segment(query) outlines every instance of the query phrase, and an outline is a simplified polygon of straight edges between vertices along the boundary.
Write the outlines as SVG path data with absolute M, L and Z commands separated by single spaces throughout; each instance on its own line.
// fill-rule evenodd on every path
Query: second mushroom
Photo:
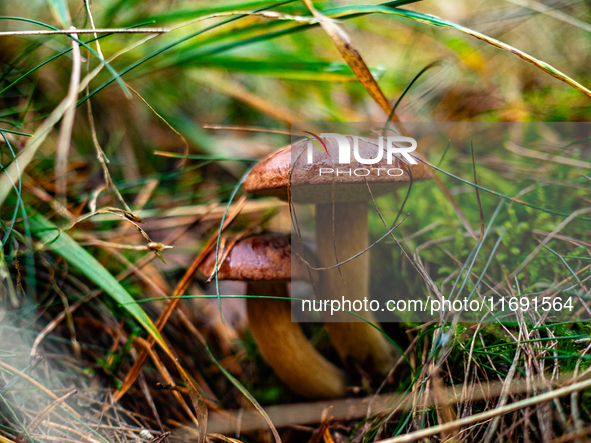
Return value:
M 346 392 L 346 385 L 344 372 L 326 359 L 310 344 L 298 323 L 292 322 L 287 283 L 292 279 L 305 279 L 309 276 L 307 266 L 299 260 L 292 268 L 292 258 L 289 236 L 277 233 L 265 233 L 249 236 L 234 242 L 230 239 L 227 244 L 235 243 L 229 251 L 224 251 L 222 259 L 218 265 L 218 277 L 222 280 L 238 280 L 247 282 L 246 295 L 250 296 L 246 302 L 249 327 L 255 341 L 263 357 L 276 373 L 294 392 L 309 398 L 327 398 L 344 396 Z M 206 257 L 199 271 L 207 277 L 213 274 L 216 261 L 215 250 Z

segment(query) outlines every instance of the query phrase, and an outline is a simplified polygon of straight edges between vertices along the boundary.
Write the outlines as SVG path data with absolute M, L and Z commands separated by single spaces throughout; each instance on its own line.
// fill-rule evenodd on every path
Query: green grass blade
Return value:
M 117 82 L 123 91 L 127 98 L 131 98 L 131 93 L 115 69 L 104 58 L 88 45 L 73 35 L 65 34 L 65 36 L 75 41 L 95 55 L 112 75 L 112 79 Z M 49 25 L 41 22 L 20 17 L 0 16 L 0 19 L 22 21 L 36 24 L 52 30 L 57 30 L 59 29 Z
M 197 53 L 192 57 L 214 54 L 245 45 L 274 38 L 305 29 L 311 26 L 318 26 L 317 24 L 311 25 L 306 24 L 302 25 L 298 24 L 287 29 L 271 32 L 267 32 L 260 36 L 258 31 L 256 37 L 248 38 L 243 38 L 241 35 L 238 40 L 223 44 L 207 50 L 199 48 Z M 119 72 L 118 75 L 122 76 L 153 58 L 160 55 L 173 48 L 189 40 L 207 32 L 244 17 L 244 15 L 238 15 L 195 32 L 171 43 L 162 48 L 157 50 Z M 372 11 L 366 12 L 354 10 L 351 8 L 336 8 L 328 10 L 322 12 L 325 14 L 335 18 L 352 18 L 372 13 Z M 96 88 L 86 96 L 79 100 L 78 105 L 82 104 L 91 97 L 112 83 L 116 79 L 113 77 Z M 288 0 L 256 9 L 252 12 L 267 10 L 293 2 L 293 0 Z M 417 0 L 398 0 L 382 4 L 398 6 L 416 2 Z M 185 49 L 181 52 L 185 53 L 189 49 Z
M 32 68 L 20 76 L 15 80 L 1 90 L 0 89 L 0 94 L 1 94 L 14 85 L 26 77 L 50 62 L 62 56 L 71 52 L 73 48 L 69 48 L 56 54 L 43 62 Z M 86 41 L 85 44 L 89 44 L 93 42 L 104 38 L 113 35 L 112 33 L 108 34 L 103 34 L 95 38 Z M 153 21 L 150 21 L 130 26 L 125 29 L 131 29 L 153 23 Z
M 239 57 L 232 58 L 228 57 L 217 57 L 195 58 L 181 53 L 180 57 L 158 65 L 156 69 L 161 69 L 181 65 L 223 69 L 225 71 L 267 76 L 283 79 L 334 82 L 348 82 L 357 81 L 349 67 L 344 63 L 320 61 L 293 61 L 293 58 L 275 58 L 271 60 L 257 60 Z M 371 73 L 378 79 L 383 73 L 385 69 L 377 67 L 378 68 L 370 68 Z
M 413 11 L 387 6 L 377 5 L 379 6 L 361 6 L 348 8 L 370 13 L 372 12 L 399 16 L 435 26 L 454 29 L 486 42 L 493 46 L 512 53 L 532 64 L 553 77 L 565 83 L 591 97 L 591 90 L 582 85 L 556 68 L 547 63 L 532 56 L 512 46 L 481 33 L 474 30 L 446 20 L 438 17 Z
M 58 227 L 49 221 L 38 212 L 29 218 L 32 232 L 42 243 L 66 260 L 70 265 L 77 269 L 102 289 L 119 304 L 123 306 L 131 316 L 139 322 L 154 339 L 160 345 L 166 346 L 159 332 L 145 312 L 109 271 L 88 252 L 66 234 L 62 233 L 56 238 L 59 232 Z
M 219 2 L 212 6 L 213 5 L 204 4 L 194 8 L 188 9 L 171 9 L 166 11 L 153 13 L 153 11 L 149 11 L 145 14 L 138 16 L 155 20 L 160 23 L 180 20 L 184 21 L 211 14 L 227 12 L 238 10 L 251 10 L 271 5 L 274 2 L 267 0 L 256 0 L 254 1 L 238 3 L 229 3 Z M 134 20 L 138 18 L 137 15 Z M 122 24 L 125 25 L 127 21 Z
M 394 15 L 435 26 L 454 29 L 486 42 L 491 45 L 514 54 L 537 67 L 546 73 L 591 97 L 591 90 L 582 85 L 556 68 L 545 62 L 536 58 L 531 55 L 512 46 L 469 28 L 457 24 L 437 17 L 396 7 L 409 2 L 400 1 L 398 2 L 390 2 L 374 6 L 366 5 L 334 8 L 325 10 L 323 14 L 335 19 L 347 19 L 374 13 Z M 242 39 L 237 42 L 230 42 L 218 48 L 198 55 L 206 55 L 227 50 L 239 46 L 281 36 L 309 28 L 318 24 L 297 24 L 285 29 L 257 36 L 251 39 Z
M 182 52 L 170 55 L 170 60 L 165 59 L 161 66 L 166 67 L 184 63 L 199 58 L 200 62 L 204 57 L 219 54 L 240 47 L 269 40 L 305 30 L 310 28 L 320 26 L 317 24 L 305 24 L 283 21 L 278 21 L 272 22 L 267 22 L 263 24 L 256 24 L 250 25 L 241 29 L 232 29 L 226 34 L 218 35 L 198 46 L 183 48 Z M 349 12 L 349 8 L 332 8 L 321 11 L 327 16 L 343 20 L 359 17 L 370 13 L 360 13 L 354 10 Z M 414 2 L 417 0 L 400 0 L 385 3 L 382 5 L 389 5 L 398 6 Z M 352 70 L 345 64 L 350 75 L 353 76 Z M 290 58 L 297 57 L 297 54 L 290 54 Z M 306 16 L 307 11 L 301 16 Z
M 211 351 L 207 344 L 203 345 L 210 359 L 217 368 L 251 403 L 263 417 L 269 425 L 277 443 L 281 442 L 279 435 L 272 422 L 266 412 L 259 403 L 240 381 L 233 376 L 226 368 L 220 364 Z
M 117 78 L 120 80 L 120 77 L 128 72 L 141 65 L 147 61 L 159 55 L 176 46 L 197 36 L 243 17 L 245 15 L 237 15 L 221 22 L 207 27 L 201 30 L 195 32 L 173 42 L 155 51 L 116 74 L 118 77 L 113 77 L 105 82 L 103 84 L 96 88 L 83 98 L 79 100 L 78 105 L 82 104 L 87 100 L 110 84 Z M 264 10 L 293 1 L 294 0 L 287 0 L 287 1 L 276 3 L 267 7 L 261 8 L 256 11 Z
M 25 136 L 30 137 L 31 137 L 34 135 L 21 132 L 10 130 L 2 128 L 0 128 L 0 131 L 7 133 L 8 133 Z

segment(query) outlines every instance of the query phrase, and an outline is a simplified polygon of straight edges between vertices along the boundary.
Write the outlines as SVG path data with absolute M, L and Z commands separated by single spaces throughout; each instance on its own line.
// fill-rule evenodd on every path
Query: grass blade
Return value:
M 123 91 L 127 98 L 131 97 L 131 94 L 127 87 L 117 72 L 104 58 L 88 45 L 84 42 L 80 40 L 73 34 L 67 34 L 67 37 L 75 41 L 80 45 L 84 47 L 98 58 L 100 62 L 104 65 L 111 74 L 113 76 L 112 79 L 117 82 Z M 0 19 L 23 21 L 36 24 L 52 30 L 58 30 L 58 29 L 50 25 L 37 21 L 19 17 L 0 16 Z
M 125 308 L 146 330 L 159 344 L 166 346 L 161 336 L 150 319 L 145 312 L 113 276 L 110 272 L 89 253 L 70 237 L 66 233 L 62 233 L 56 238 L 59 228 L 44 217 L 39 212 L 29 217 L 32 233 L 52 250 L 76 268 L 113 298 L 119 304 L 125 304 Z
M 591 90 L 582 85 L 556 68 L 547 63 L 532 56 L 512 46 L 481 33 L 474 30 L 435 16 L 430 15 L 408 10 L 380 5 L 381 6 L 356 7 L 356 9 L 362 10 L 368 13 L 372 12 L 399 16 L 435 26 L 454 29 L 486 42 L 491 45 L 514 54 L 537 67 L 546 73 L 591 97 Z
M 118 73 L 110 79 L 92 91 L 78 102 L 78 106 L 81 104 L 117 79 L 121 80 L 121 76 L 151 59 L 180 44 L 206 32 L 219 27 L 223 25 L 241 18 L 245 16 L 239 16 L 232 17 L 221 22 L 210 26 L 186 36 L 167 45 L 162 48 L 155 51 L 129 66 Z M 255 12 L 261 11 L 287 3 L 289 3 L 294 0 L 289 0 L 282 2 L 273 4 L 254 11 Z
M 69 264 L 77 269 L 115 300 L 119 305 L 123 306 L 134 319 L 140 323 L 153 339 L 172 360 L 185 383 L 196 411 L 196 417 L 199 423 L 200 443 L 205 441 L 207 417 L 207 409 L 204 401 L 186 372 L 175 357 L 158 330 L 146 313 L 108 270 L 103 267 L 95 258 L 70 237 L 62 232 L 56 239 L 56 233 L 60 231 L 57 226 L 49 221 L 38 212 L 30 217 L 31 228 L 34 234 L 38 238 L 56 253 L 66 260 Z

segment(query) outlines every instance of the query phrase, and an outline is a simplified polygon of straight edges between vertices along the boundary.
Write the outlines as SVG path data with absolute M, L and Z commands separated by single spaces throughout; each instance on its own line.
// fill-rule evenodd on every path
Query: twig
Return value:
M 78 89 L 80 81 L 81 69 L 81 56 L 78 41 L 74 39 L 72 42 L 72 70 L 69 88 L 67 96 L 68 104 L 63 117 L 56 148 L 55 174 L 57 200 L 67 209 L 67 199 L 66 195 L 67 189 L 67 166 L 76 109 L 76 102 L 78 95 Z M 75 28 L 70 29 L 75 30 Z
M 591 167 L 591 162 L 587 162 L 573 159 L 548 153 L 539 152 L 535 150 L 522 147 L 512 141 L 508 141 L 504 144 L 504 148 L 516 154 L 531 158 L 550 162 L 559 163 L 575 167 L 587 169 Z
M 49 30 L 27 31 L 10 31 L 0 32 L 0 36 L 8 36 L 53 35 L 66 35 L 73 34 L 77 35 L 81 34 L 108 33 L 122 33 L 145 34 L 161 34 L 169 32 L 169 29 L 165 28 L 134 28 L 130 29 L 116 28 L 104 28 L 100 29 L 83 29 L 79 30 L 75 29 L 71 30 Z
M 266 411 L 276 427 L 281 427 L 319 423 L 322 412 L 327 408 L 332 406 L 331 413 L 335 421 L 356 419 L 366 417 L 369 406 L 373 415 L 392 415 L 399 412 L 412 410 L 415 404 L 414 394 L 395 393 L 378 395 L 362 398 L 334 399 L 329 401 L 271 406 L 267 407 Z M 208 428 L 210 432 L 227 433 L 232 432 L 238 425 L 242 431 L 249 431 L 264 429 L 267 425 L 263 419 L 253 410 L 237 410 L 211 414 Z M 439 401 L 439 406 L 453 405 L 467 400 L 475 401 L 499 397 L 503 393 L 504 382 L 490 382 L 488 383 L 474 383 L 471 392 L 461 393 L 460 385 L 444 388 L 443 393 L 444 401 Z M 530 386 L 522 379 L 514 380 L 509 390 L 509 394 L 521 394 L 530 392 L 532 386 L 547 387 L 547 382 L 538 377 L 533 379 Z M 434 404 L 434 394 L 431 390 L 428 394 L 422 394 L 427 397 L 426 406 Z M 560 377 L 556 382 L 565 383 L 572 373 Z
M 32 434 L 45 419 L 55 408 L 61 404 L 68 398 L 78 392 L 75 388 L 68 393 L 60 398 L 56 400 L 50 405 L 43 409 L 39 415 L 34 419 L 28 427 L 27 430 L 20 434 L 15 441 L 15 443 L 21 443 L 26 439 L 25 435 Z
M 504 381 L 503 391 L 502 392 L 496 409 L 502 408 L 506 403 L 508 399 L 510 387 L 514 377 L 521 354 L 521 349 L 520 345 L 522 338 L 523 328 L 520 328 L 516 346 L 517 346 L 512 365 Z M 485 443 L 491 443 L 494 433 L 500 422 L 500 416 L 496 416 L 492 421 L 486 431 Z
M 168 371 L 161 361 L 150 343 L 146 340 L 140 337 L 135 337 L 135 343 L 139 344 L 148 354 L 162 376 L 169 385 L 174 385 L 174 382 Z M 172 393 L 196 426 L 200 427 L 202 424 L 197 419 L 182 396 L 178 391 L 172 391 Z M 140 373 L 138 377 L 142 374 Z
M 30 355 L 32 359 L 37 353 L 37 349 L 41 342 L 66 316 L 66 312 L 63 311 L 44 327 L 35 340 L 31 348 Z M 116 280 L 121 281 L 135 271 L 135 269 L 140 269 L 151 261 L 155 256 L 150 254 L 145 256 L 132 268 L 128 268 L 117 275 Z M 82 305 L 103 292 L 100 288 L 89 293 L 74 304 L 70 306 L 70 313 L 72 313 Z M 171 236 L 164 239 L 166 243 L 173 242 L 186 232 L 187 227 L 177 229 Z M 214 209 L 217 203 L 212 203 L 214 204 L 204 205 L 201 209 L 204 211 L 200 214 L 197 214 L 197 220 L 200 221 L 210 212 Z
M 199 266 L 214 246 L 218 236 L 214 235 L 210 240 L 206 246 L 196 258 L 175 289 L 172 295 L 177 296 L 182 295 L 189 285 L 197 271 Z M 140 354 L 124 380 L 121 388 L 115 395 L 115 401 L 121 399 L 136 379 L 148 356 L 147 347 Z M 156 328 L 160 331 L 164 326 L 181 299 L 175 299 L 171 299 L 158 319 L 156 323 Z M 230 224 L 238 215 L 246 202 L 246 198 L 242 197 L 237 203 L 232 214 L 226 220 L 222 228 L 223 229 L 227 228 Z M 149 341 L 151 347 L 154 341 L 151 337 Z
M 39 389 L 47 396 L 56 401 L 60 399 L 52 392 L 31 377 L 20 371 L 5 363 L 0 360 L 0 366 L 8 371 L 17 375 L 24 379 Z M 69 405 L 65 404 L 64 407 L 75 417 L 80 420 L 81 416 L 73 409 Z
M 579 391 L 586 389 L 591 388 L 591 379 L 561 388 L 536 396 L 532 397 L 498 408 L 441 425 L 431 427 L 393 438 L 382 440 L 377 443 L 406 443 L 415 441 L 463 427 L 464 426 L 473 424 L 528 407 Z
M 273 129 L 261 127 L 249 126 L 232 126 L 218 125 L 206 124 L 201 126 L 206 129 L 230 130 L 258 132 L 278 134 L 291 135 L 290 131 L 279 129 Z

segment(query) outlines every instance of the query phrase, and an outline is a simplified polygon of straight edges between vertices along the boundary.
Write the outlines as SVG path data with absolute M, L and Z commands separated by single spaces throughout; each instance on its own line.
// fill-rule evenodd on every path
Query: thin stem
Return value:
M 170 30 L 166 28 L 141 28 L 135 29 L 115 28 L 94 29 L 69 30 L 47 30 L 25 31 L 10 31 L 0 32 L 0 36 L 25 36 L 48 35 L 90 34 L 99 33 L 121 33 L 144 34 L 161 34 L 169 32 Z

